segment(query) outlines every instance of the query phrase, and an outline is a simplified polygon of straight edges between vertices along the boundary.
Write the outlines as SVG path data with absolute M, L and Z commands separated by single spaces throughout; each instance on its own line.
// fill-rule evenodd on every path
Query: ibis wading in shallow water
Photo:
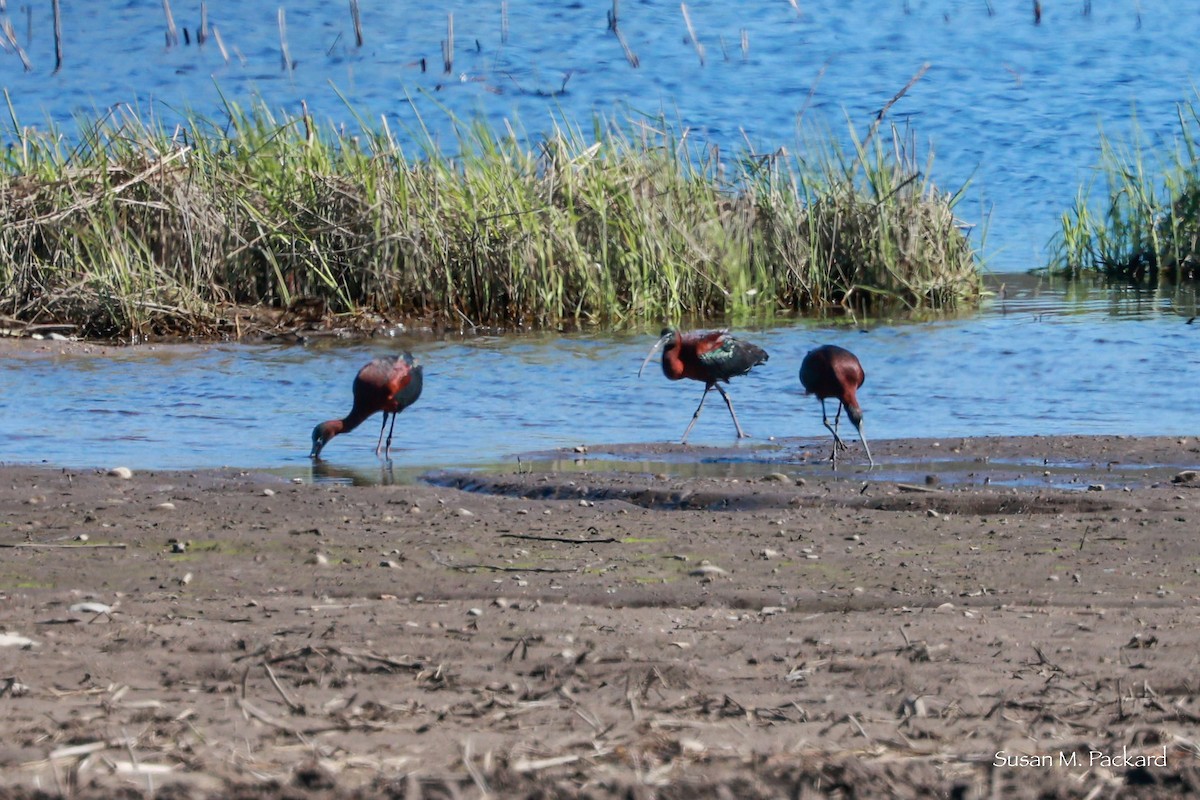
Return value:
M 396 416 L 420 397 L 423 384 L 422 366 L 408 351 L 399 356 L 377 358 L 361 368 L 353 382 L 353 404 L 350 412 L 345 418 L 328 420 L 317 425 L 312 432 L 311 458 L 318 459 L 323 448 L 335 435 L 350 432 L 375 413 L 383 411 L 383 420 L 376 449 L 377 457 L 384 448 L 383 434 L 391 415 L 391 426 L 387 435 L 385 457 L 390 460 L 390 449 Z
M 871 467 L 874 463 L 862 427 L 862 412 L 855 393 L 864 383 L 865 373 L 857 357 L 849 351 L 836 345 L 825 345 L 809 351 L 803 360 L 799 373 L 799 378 L 807 393 L 816 395 L 821 402 L 824 426 L 833 434 L 834 444 L 831 460 L 835 470 L 837 465 L 837 454 L 839 449 L 846 450 L 847 446 L 838 434 L 838 425 L 842 408 L 845 407 L 848 417 L 859 433 Z M 836 399 L 839 403 L 834 422 L 830 426 L 825 407 L 826 398 Z
M 715 387 L 724 399 L 734 422 L 739 439 L 748 437 L 741 428 L 729 397 L 719 382 L 728 382 L 730 378 L 748 373 L 754 367 L 767 361 L 769 356 L 762 348 L 734 337 L 726 331 L 703 332 L 697 331 L 683 333 L 672 329 L 665 329 L 639 369 L 639 378 L 647 364 L 659 349 L 663 347 L 662 364 L 663 372 L 670 381 L 686 378 L 703 382 L 706 388 L 700 402 L 682 438 L 682 443 L 686 443 L 687 437 L 699 416 L 709 390 Z

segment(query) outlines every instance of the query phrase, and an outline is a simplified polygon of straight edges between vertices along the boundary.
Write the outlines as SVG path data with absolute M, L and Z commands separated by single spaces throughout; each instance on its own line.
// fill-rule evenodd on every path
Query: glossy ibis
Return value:
M 858 431 L 872 468 L 874 464 L 862 427 L 862 412 L 855 393 L 864 383 L 865 373 L 858 358 L 848 350 L 835 345 L 823 345 L 807 353 L 800 367 L 799 378 L 807 394 L 814 394 L 821 400 L 823 424 L 834 436 L 834 445 L 831 460 L 835 470 L 837 465 L 837 453 L 839 449 L 846 450 L 847 446 L 838 434 L 838 425 L 842 408 L 845 407 L 848 417 Z M 834 423 L 830 426 L 825 407 L 826 398 L 838 399 L 839 404 Z
M 328 420 L 313 428 L 311 458 L 317 459 L 325 445 L 336 435 L 350 432 L 375 413 L 383 411 L 383 418 L 376 455 L 384 448 L 383 435 L 390 415 L 392 423 L 387 435 L 385 457 L 390 460 L 390 450 L 396 415 L 419 399 L 423 384 L 423 368 L 410 352 L 403 352 L 399 357 L 379 357 L 361 368 L 353 382 L 353 404 L 350 412 L 345 418 Z
M 709 390 L 715 387 L 724 399 L 735 424 L 739 439 L 748 437 L 741 428 L 729 397 L 720 382 L 728 382 L 730 378 L 748 373 L 754 367 L 767 361 L 769 356 L 763 349 L 751 343 L 740 340 L 723 330 L 710 332 L 699 331 L 681 332 L 671 329 L 664 329 L 660 338 L 648 354 L 639 371 L 639 378 L 647 364 L 659 349 L 663 347 L 662 364 L 663 372 L 670 381 L 686 378 L 703 382 L 706 388 L 682 439 L 684 443 L 700 414 Z

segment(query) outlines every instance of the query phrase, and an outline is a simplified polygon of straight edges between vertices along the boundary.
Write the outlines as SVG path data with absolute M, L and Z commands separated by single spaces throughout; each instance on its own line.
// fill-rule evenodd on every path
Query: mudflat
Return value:
M 681 477 L 597 468 L 622 452 L 576 454 L 576 471 L 442 474 L 411 484 L 295 483 L 251 472 L 96 472 L 0 466 L 0 796 L 340 798 L 621 797 L 1179 797 L 1200 787 L 1200 541 L 1199 444 L 1179 438 L 1040 437 L 1036 438 L 871 442 L 882 467 L 865 473 L 850 454 L 836 475 L 820 462 L 780 462 L 760 477 Z M 922 465 L 897 478 L 898 464 Z

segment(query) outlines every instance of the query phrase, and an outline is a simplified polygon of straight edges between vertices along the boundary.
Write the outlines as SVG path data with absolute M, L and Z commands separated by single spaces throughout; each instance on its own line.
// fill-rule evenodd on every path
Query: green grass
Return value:
M 718 151 L 657 119 L 594 121 L 589 132 L 559 123 L 539 137 L 455 120 L 453 150 L 420 137 L 419 152 L 407 152 L 387 125 L 321 129 L 309 115 L 279 115 L 258 102 L 247 109 L 228 101 L 222 120 L 191 116 L 171 127 L 124 109 L 78 122 L 75 134 L 25 127 L 10 113 L 0 165 L 0 314 L 22 323 L 66 322 L 95 337 L 236 336 L 267 326 L 297 327 L 391 320 L 528 329 L 568 324 L 625 327 L 692 317 L 746 320 L 793 313 L 972 307 L 982 293 L 978 255 L 953 212 L 961 192 L 944 193 L 927 180 L 931 157 L 918 161 L 914 142 L 892 129 L 874 130 L 843 153 L 828 137 L 813 136 L 796 155 L 718 157 Z
M 1136 126 L 1127 142 L 1115 141 L 1100 131 L 1101 154 L 1096 182 L 1080 189 L 1073 208 L 1063 215 L 1061 230 L 1053 242 L 1054 256 L 1049 268 L 1050 273 L 1074 277 L 1091 274 L 1139 283 L 1186 281 L 1200 277 L 1200 154 L 1196 143 L 1200 122 L 1195 105 L 1188 103 L 1178 107 L 1178 132 L 1173 147 L 1156 150 L 1147 149 Z

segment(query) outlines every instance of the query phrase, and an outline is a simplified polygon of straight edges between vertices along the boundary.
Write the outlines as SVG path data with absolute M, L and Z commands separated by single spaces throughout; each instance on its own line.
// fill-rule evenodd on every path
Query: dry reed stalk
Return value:
M 360 48 L 363 46 L 363 37 L 360 10 L 358 0 L 350 0 L 350 10 L 355 36 L 356 46 Z
M 166 44 L 167 48 L 177 46 L 179 41 L 178 31 L 174 19 L 169 0 L 162 0 L 162 5 L 166 20 L 167 25 L 166 36 Z
M 454 46 L 454 35 L 453 14 L 452 12 L 447 15 L 447 38 L 442 43 L 442 51 L 444 70 L 445 74 L 451 74 L 453 70 Z
M 797 17 L 800 17 L 802 14 L 798 1 L 799 0 L 789 0 L 790 5 L 792 6 L 796 13 Z
M 285 9 L 281 6 L 278 10 L 277 18 L 280 40 L 282 67 L 283 71 L 290 72 L 292 68 L 292 61 L 287 43 L 286 18 Z
M 25 51 L 19 44 L 15 35 L 15 31 L 10 20 L 6 18 L 3 23 L 3 28 L 4 36 L 8 43 L 16 53 L 22 62 L 25 71 L 28 72 L 32 71 L 32 65 Z
M 616 36 L 620 45 L 629 64 L 635 69 L 640 66 L 640 61 L 637 55 L 630 48 L 622 32 L 617 27 L 613 26 L 612 30 Z
M 509 27 L 508 8 L 507 0 L 503 0 L 501 4 L 501 40 L 502 44 L 507 44 L 508 40 Z
M 685 22 L 689 36 L 696 50 L 701 66 L 705 66 L 705 50 L 703 45 L 699 42 L 686 4 L 681 3 L 681 9 Z
M 54 75 L 60 71 L 63 59 L 62 46 L 62 38 L 61 17 L 60 0 L 52 0 L 53 25 L 55 46 L 55 64 Z
M 197 31 L 197 41 L 198 45 L 203 45 L 206 41 L 208 37 L 208 15 L 206 2 L 201 2 L 200 11 L 200 25 Z
M 212 28 L 212 35 L 217 44 L 223 59 L 227 64 L 230 62 L 230 58 L 218 29 L 215 25 Z
M 619 0 L 612 0 L 612 6 L 608 14 L 608 26 L 610 30 L 616 31 L 618 26 L 619 12 Z
M 910 88 L 918 82 L 930 68 L 930 63 L 926 62 L 901 90 L 894 95 L 880 110 L 877 114 L 876 118 L 863 141 L 864 148 L 876 132 L 890 108 L 904 96 Z

